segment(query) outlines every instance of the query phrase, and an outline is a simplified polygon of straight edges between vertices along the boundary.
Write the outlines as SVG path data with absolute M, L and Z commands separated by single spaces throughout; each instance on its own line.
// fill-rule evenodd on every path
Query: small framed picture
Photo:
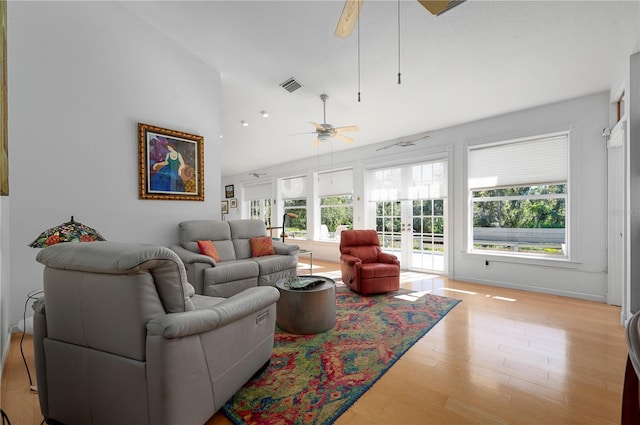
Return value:
M 226 201 L 221 201 L 221 211 L 223 215 L 226 214 L 228 214 L 229 210 L 228 201 L 224 200 Z
M 227 199 L 232 198 L 234 198 L 234 185 L 226 185 L 225 188 L 225 196 Z
M 182 132 L 141 123 L 138 123 L 139 161 L 139 199 L 166 200 L 185 200 L 204 201 L 204 174 L 203 137 Z
M 229 200 L 229 207 L 232 208 L 237 208 L 237 199 L 235 198 L 233 198 Z

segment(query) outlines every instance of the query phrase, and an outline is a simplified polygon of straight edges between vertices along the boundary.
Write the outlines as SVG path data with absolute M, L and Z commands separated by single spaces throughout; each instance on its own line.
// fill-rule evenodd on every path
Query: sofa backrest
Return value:
M 261 220 L 245 219 L 238 220 L 228 220 L 231 232 L 231 237 L 235 250 L 237 259 L 244 259 L 253 257 L 250 244 L 250 239 L 256 237 L 263 237 L 268 235 L 265 224 Z
M 199 240 L 211 240 L 214 244 L 218 253 L 223 261 L 236 260 L 236 251 L 232 241 L 231 230 L 228 222 L 224 221 L 210 220 L 191 220 L 179 223 L 180 239 L 180 243 L 182 247 L 190 251 L 199 253 L 200 251 L 197 242 Z
M 361 259 L 363 263 L 368 263 L 377 262 L 378 255 L 381 251 L 380 244 L 377 232 L 374 230 L 344 230 L 341 232 L 340 247 L 341 254 L 347 254 Z
M 44 275 L 45 307 L 47 319 L 47 330 L 49 338 L 141 360 L 145 359 L 146 324 L 151 319 L 167 313 L 176 313 L 195 310 L 191 299 L 193 288 L 187 281 L 184 264 L 174 252 L 165 247 L 109 241 L 86 243 L 65 243 L 44 248 L 38 253 L 36 260 L 45 265 Z

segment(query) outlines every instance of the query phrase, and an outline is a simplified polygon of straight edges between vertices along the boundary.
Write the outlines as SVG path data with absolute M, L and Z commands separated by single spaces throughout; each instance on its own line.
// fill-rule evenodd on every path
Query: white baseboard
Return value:
M 453 280 L 457 280 L 493 286 L 526 291 L 531 292 L 541 293 L 585 300 L 606 303 L 606 297 L 577 292 L 553 289 L 528 285 L 523 285 L 497 281 L 486 280 L 468 276 L 455 275 Z
M 3 374 L 4 367 L 7 356 L 8 355 L 11 343 L 11 333 L 7 333 L 7 337 L 5 342 L 3 345 L 2 355 L 0 367 L 0 382 L 1 382 Z

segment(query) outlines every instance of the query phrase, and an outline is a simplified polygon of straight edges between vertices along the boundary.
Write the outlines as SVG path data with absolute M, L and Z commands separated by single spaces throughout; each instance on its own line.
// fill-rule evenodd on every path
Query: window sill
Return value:
M 462 250 L 463 258 L 467 260 L 485 260 L 493 262 L 499 262 L 515 264 L 532 265 L 557 268 L 576 269 L 582 264 L 576 261 L 573 261 L 566 257 L 554 258 L 546 256 L 524 255 L 505 254 L 493 252 L 465 251 Z

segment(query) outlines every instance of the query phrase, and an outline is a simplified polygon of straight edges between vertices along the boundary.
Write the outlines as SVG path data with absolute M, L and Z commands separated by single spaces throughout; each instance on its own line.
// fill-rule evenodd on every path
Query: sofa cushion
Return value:
M 349 246 L 351 247 L 342 248 L 342 252 L 360 259 L 364 263 L 373 263 L 378 262 L 378 255 L 380 251 L 380 247 L 376 246 Z
M 250 238 L 250 242 L 252 257 L 260 257 L 270 255 L 274 255 L 275 253 L 271 237 L 267 236 L 262 237 Z
M 201 253 L 208 256 L 212 258 L 217 262 L 221 262 L 222 260 L 214 244 L 211 240 L 198 240 L 197 242 L 200 252 Z
M 260 276 L 273 274 L 285 270 L 293 269 L 297 271 L 297 260 L 296 256 L 290 255 L 279 255 L 274 255 L 257 257 L 252 260 L 258 264 Z
M 210 285 L 252 278 L 257 278 L 259 274 L 259 268 L 256 262 L 249 260 L 237 260 L 235 261 L 223 262 L 215 267 L 204 270 L 204 274 L 205 286 Z

